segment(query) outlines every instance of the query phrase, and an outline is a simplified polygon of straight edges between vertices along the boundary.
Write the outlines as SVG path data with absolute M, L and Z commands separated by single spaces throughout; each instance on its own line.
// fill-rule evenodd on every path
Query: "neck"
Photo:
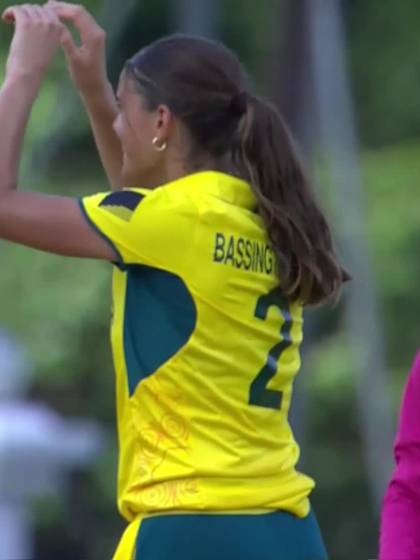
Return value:
M 206 155 L 196 157 L 193 161 L 182 160 L 179 166 L 175 165 L 169 170 L 172 175 L 174 175 L 174 179 L 194 173 L 206 171 L 216 171 L 230 175 L 239 176 L 238 172 L 230 156 L 225 156 L 217 158 Z
M 232 163 L 231 158 L 225 157 L 219 158 L 215 158 L 208 156 L 196 157 L 193 162 L 189 161 L 185 158 L 177 156 L 178 157 L 168 157 L 159 167 L 152 169 L 137 182 L 145 188 L 154 189 L 168 183 L 175 181 L 191 174 L 206 171 L 218 171 L 226 174 L 240 177 L 238 171 Z

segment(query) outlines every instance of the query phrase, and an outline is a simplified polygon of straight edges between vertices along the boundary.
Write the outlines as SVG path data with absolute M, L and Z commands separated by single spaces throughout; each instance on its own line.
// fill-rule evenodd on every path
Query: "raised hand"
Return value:
M 106 34 L 87 10 L 80 5 L 64 2 L 50 0 L 44 5 L 49 9 L 64 23 L 71 23 L 78 30 L 82 43 L 80 47 L 76 45 L 70 32 L 63 34 L 62 45 L 64 49 L 73 81 L 83 96 L 94 94 L 96 90 L 102 90 L 107 83 L 106 64 Z
M 53 10 L 35 5 L 26 4 L 7 8 L 1 18 L 8 24 L 15 24 L 15 31 L 10 48 L 6 69 L 6 78 L 17 76 L 24 76 L 32 79 L 38 83 L 40 83 L 44 75 L 61 43 L 63 36 L 67 31 Z
M 45 6 L 52 10 L 63 23 L 70 23 L 78 30 L 82 43 L 80 47 L 76 45 L 69 31 L 62 37 L 62 43 L 66 56 L 71 76 L 82 98 L 88 114 L 102 163 L 113 189 L 118 189 L 122 187 L 121 173 L 123 157 L 120 141 L 113 128 L 114 121 L 118 113 L 118 109 L 114 91 L 108 80 L 106 70 L 106 34 L 84 7 L 75 4 L 50 0 Z

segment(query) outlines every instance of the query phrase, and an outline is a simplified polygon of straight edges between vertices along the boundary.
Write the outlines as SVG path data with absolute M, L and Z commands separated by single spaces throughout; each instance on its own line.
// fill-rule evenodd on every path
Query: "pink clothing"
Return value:
M 382 514 L 380 548 L 380 560 L 420 560 L 420 352 L 416 358 L 405 392 L 400 418 L 400 424 L 395 446 L 395 457 L 397 465 L 385 496 Z

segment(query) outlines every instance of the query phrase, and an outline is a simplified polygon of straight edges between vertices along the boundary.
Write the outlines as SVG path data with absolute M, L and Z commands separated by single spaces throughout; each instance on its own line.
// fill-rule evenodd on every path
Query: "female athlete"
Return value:
M 303 307 L 336 298 L 346 276 L 334 252 L 329 226 L 317 205 L 283 121 L 273 106 L 253 94 L 238 58 L 220 43 L 187 36 L 169 36 L 138 52 L 123 68 L 116 99 L 105 75 L 105 34 L 82 7 L 53 1 L 43 6 L 24 5 L 7 9 L 3 19 L 16 25 L 0 99 L 1 144 L 0 177 L 0 238 L 66 256 L 101 259 L 114 264 L 112 345 L 117 379 L 119 446 L 118 507 L 129 524 L 115 555 L 116 560 L 190 559 L 195 560 L 325 560 L 326 552 L 308 499 L 315 483 L 295 469 L 300 454 L 287 421 L 293 382 L 299 370 Z M 44 75 L 60 44 L 64 47 L 71 73 L 86 105 L 102 160 L 114 191 L 75 199 L 17 191 L 19 158 L 27 120 Z M 67 22 L 79 29 L 83 46 L 77 46 L 66 26 Z

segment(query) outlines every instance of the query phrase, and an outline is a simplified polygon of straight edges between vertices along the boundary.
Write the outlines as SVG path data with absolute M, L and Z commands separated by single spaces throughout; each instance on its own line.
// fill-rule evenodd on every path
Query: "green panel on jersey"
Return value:
M 139 383 L 157 370 L 179 351 L 188 341 L 195 329 L 197 314 L 194 301 L 186 285 L 180 277 L 165 271 L 141 265 L 128 266 L 127 275 L 127 287 L 125 311 L 124 336 L 124 344 L 130 396 L 133 395 Z

